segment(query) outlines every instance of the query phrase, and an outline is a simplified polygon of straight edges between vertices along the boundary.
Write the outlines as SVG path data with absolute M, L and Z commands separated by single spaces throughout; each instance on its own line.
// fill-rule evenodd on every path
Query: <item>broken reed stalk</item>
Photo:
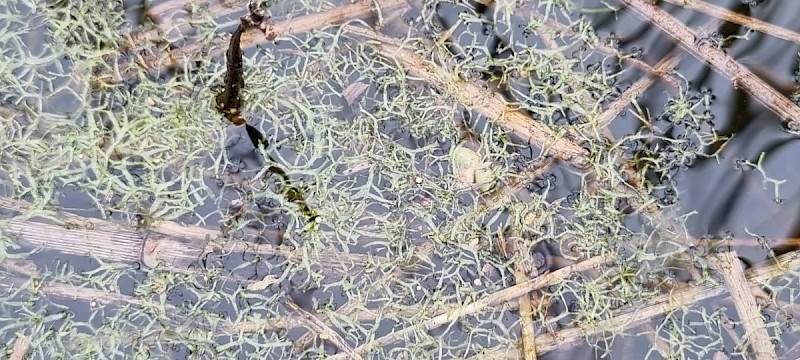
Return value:
M 537 360 L 537 352 L 535 340 L 535 333 L 533 317 L 534 312 L 533 309 L 530 294 L 524 294 L 518 298 L 521 333 L 523 344 L 523 354 L 525 360 Z M 515 271 L 517 279 L 528 280 L 524 272 L 517 263 L 515 265 Z
M 717 6 L 700 0 L 665 0 L 665 1 L 684 8 L 694 10 L 725 21 L 745 26 L 751 29 L 798 44 L 800 44 L 800 34 L 796 32 L 764 21 L 748 16 L 737 13 L 722 7 Z
M 639 175 L 631 162 L 621 162 L 621 170 L 627 177 L 627 183 L 637 189 L 641 189 L 641 183 L 639 180 Z M 595 102 L 589 92 L 581 86 L 582 84 L 578 83 L 572 79 L 568 79 L 567 83 L 569 84 L 573 91 L 580 92 L 580 105 L 585 106 Z M 599 121 L 601 119 L 587 119 L 594 122 L 589 130 L 596 132 L 598 137 L 602 135 L 609 139 L 614 139 L 611 132 L 606 126 L 609 124 L 604 124 Z M 538 35 L 551 50 L 557 50 L 560 48 L 553 37 L 546 31 L 539 31 Z M 624 159 L 625 157 L 621 150 L 615 148 L 610 150 L 618 159 Z M 553 56 L 562 61 L 566 61 L 566 56 L 560 51 L 554 51 Z M 573 131 L 582 132 L 587 130 L 579 128 Z M 557 22 L 549 19 L 548 23 Z M 629 100 L 626 105 L 630 103 Z
M 623 56 L 618 49 L 599 43 L 590 46 L 595 50 L 606 55 L 615 55 L 619 57 L 623 63 L 627 63 L 643 71 L 661 78 L 670 84 L 674 87 L 680 86 L 680 81 L 676 78 L 668 73 L 658 71 L 645 62 L 636 58 L 629 56 Z M 511 15 L 512 19 L 521 23 L 525 23 L 524 16 L 532 16 L 545 23 L 548 29 L 554 30 L 565 36 L 575 37 L 577 34 L 572 28 L 561 23 L 551 18 L 545 18 L 539 13 L 527 6 L 517 10 L 520 12 Z M 488 7 L 494 3 L 494 0 L 479 0 L 475 2 Z M 514 43 L 513 39 L 507 37 L 502 39 L 507 43 Z
M 649 74 L 660 78 L 674 87 L 679 87 L 681 83 L 677 78 L 669 74 L 669 72 L 657 69 L 655 66 L 651 66 L 646 62 L 630 56 L 622 56 L 622 62 L 627 63 Z M 556 27 L 567 35 L 574 35 L 575 33 L 569 28 L 558 22 L 551 19 L 546 19 L 546 23 L 550 26 Z M 620 54 L 619 50 L 605 45 L 597 44 L 599 45 L 595 45 L 594 49 L 602 53 L 609 55 Z
M 94 303 L 102 305 L 113 305 L 143 307 L 145 305 L 143 301 L 130 296 L 97 289 L 90 288 L 83 286 L 79 287 L 74 285 L 49 282 L 37 285 L 35 288 L 39 294 L 74 300 L 80 300 L 89 304 Z M 24 288 L 31 279 L 37 279 L 41 278 L 41 274 L 37 271 L 36 266 L 31 260 L 7 259 L 0 263 L 0 268 L 16 276 L 6 279 L 0 283 L 0 289 L 5 289 Z M 165 304 L 167 311 L 174 311 L 179 311 L 170 304 Z
M 750 286 L 744 274 L 744 270 L 736 252 L 732 251 L 718 254 L 709 258 L 711 265 L 722 275 L 745 331 L 745 335 L 757 360 L 774 360 L 778 358 L 768 332 L 755 298 L 750 290 Z
M 213 240 L 226 238 L 221 230 L 166 221 L 157 222 L 143 232 L 132 229 L 126 225 L 106 220 L 78 216 L 58 209 L 31 209 L 27 202 L 0 197 L 0 208 L 30 214 L 22 218 L 1 221 L 5 235 L 14 236 L 18 244 L 34 248 L 42 248 L 80 256 L 95 256 L 107 261 L 132 263 L 139 262 L 150 268 L 156 267 L 178 272 L 199 271 L 197 263 L 205 255 L 214 251 L 231 252 L 246 252 L 266 257 L 273 256 L 283 257 L 289 261 L 299 261 L 304 255 L 291 247 L 252 243 L 239 240 L 227 240 L 219 244 Z M 326 249 L 316 255 L 320 270 L 330 275 L 339 275 L 352 272 L 356 268 L 362 269 L 376 265 L 384 261 L 380 256 L 352 254 Z M 263 236 L 266 232 L 272 237 L 281 237 L 280 231 L 247 231 L 242 234 L 251 237 Z
M 735 89 L 742 89 L 776 114 L 790 131 L 796 133 L 800 132 L 800 108 L 787 98 L 719 48 L 685 25 L 668 13 L 657 6 L 642 0 L 617 0 L 649 22 L 657 26 L 664 32 L 675 39 L 682 48 L 699 59 L 709 64 L 713 69 L 729 78 L 732 82 Z
M 0 268 L 15 276 L 5 277 L 4 281 L 0 282 L 0 290 L 10 290 L 17 291 L 22 288 L 26 288 L 32 291 L 36 291 L 37 295 L 74 301 L 82 301 L 91 306 L 117 306 L 121 308 L 131 307 L 139 309 L 144 308 L 152 308 L 152 304 L 128 295 L 119 294 L 114 292 L 61 283 L 49 282 L 39 282 L 35 286 L 31 284 L 31 279 L 41 279 L 40 272 L 36 269 L 36 265 L 30 260 L 7 259 L 0 264 Z M 303 323 L 302 319 L 291 315 L 271 318 L 260 318 L 247 321 L 232 322 L 228 319 L 222 320 L 215 332 L 217 336 L 234 336 L 243 332 L 250 333 L 256 333 L 266 331 L 278 331 L 292 329 L 298 327 Z M 176 318 L 175 324 L 161 323 L 165 327 L 190 324 L 199 320 L 195 318 L 190 319 L 179 314 L 183 312 L 172 304 L 162 304 L 164 313 Z M 198 329 L 209 325 L 196 323 Z M 138 330 L 136 334 L 131 333 L 130 336 L 142 335 Z
M 566 129 L 553 129 L 518 110 L 500 94 L 462 79 L 457 75 L 431 62 L 408 50 L 397 40 L 360 26 L 344 25 L 343 29 L 351 33 L 370 39 L 382 55 L 398 62 L 400 66 L 412 75 L 420 78 L 441 91 L 455 97 L 458 102 L 469 109 L 475 109 L 497 124 L 509 130 L 526 142 L 542 149 L 542 155 L 549 155 L 566 162 L 581 170 L 590 169 L 589 151 L 580 146 L 571 138 L 575 137 Z M 628 202 L 637 211 L 653 212 L 657 209 L 652 199 L 640 192 L 640 182 L 634 170 L 621 164 L 622 170 L 628 177 L 627 181 L 618 184 L 617 190 L 632 195 Z
M 141 308 L 149 306 L 145 301 L 130 296 L 108 291 L 80 286 L 50 282 L 37 285 L 36 290 L 39 294 L 66 299 L 83 301 L 94 306 L 103 306 L 116 305 L 124 307 L 131 306 Z M 228 335 L 233 335 L 242 332 L 253 333 L 271 329 L 275 331 L 300 327 L 304 322 L 302 318 L 296 316 L 289 315 L 281 317 L 245 320 L 233 323 L 226 319 L 220 328 L 219 332 Z M 25 287 L 29 279 L 40 278 L 40 272 L 36 270 L 36 265 L 30 260 L 7 259 L 0 264 L 0 268 L 17 276 L 10 278 L 6 278 L 0 285 L 0 289 L 10 290 Z M 164 304 L 164 312 L 170 314 L 179 314 L 180 312 L 176 307 L 170 304 Z M 181 321 L 185 323 L 190 320 L 185 319 Z
M 686 287 L 648 300 L 643 304 L 629 305 L 616 311 L 610 319 L 601 321 L 591 327 L 574 327 L 561 330 L 553 334 L 544 334 L 537 336 L 537 350 L 542 353 L 576 345 L 588 338 L 606 333 L 620 333 L 687 306 L 725 293 L 727 287 L 723 284 L 707 284 L 694 287 Z M 746 282 L 752 286 L 757 286 L 783 276 L 790 272 L 800 271 L 800 251 L 794 251 L 782 255 L 764 265 L 758 266 L 744 271 Z M 507 345 L 495 348 L 492 352 L 494 358 L 505 356 L 520 358 L 517 347 Z
M 485 296 L 478 300 L 441 313 L 421 323 L 413 325 L 358 346 L 355 351 L 359 353 L 364 353 L 374 348 L 387 345 L 399 341 L 409 334 L 419 331 L 431 330 L 440 326 L 457 321 L 462 317 L 476 314 L 486 309 L 527 295 L 531 292 L 553 284 L 576 273 L 582 272 L 612 261 L 614 257 L 609 254 L 595 257 L 586 260 L 538 277 Z M 341 359 L 346 358 L 346 354 L 338 354 L 328 359 Z

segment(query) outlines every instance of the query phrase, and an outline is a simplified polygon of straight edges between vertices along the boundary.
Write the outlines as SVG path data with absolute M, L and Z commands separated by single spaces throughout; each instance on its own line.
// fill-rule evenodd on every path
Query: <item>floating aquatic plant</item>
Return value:
M 271 15 L 276 38 L 260 40 L 242 29 L 241 87 L 234 102 L 221 98 L 225 115 L 216 108 L 217 93 L 231 94 L 231 57 L 220 56 L 231 43 L 230 33 L 247 10 L 242 1 L 226 2 L 227 7 L 203 2 L 153 15 L 162 35 L 145 42 L 147 31 L 128 24 L 124 2 L 32 2 L 17 0 L 0 5 L 0 79 L 2 102 L 0 177 L 3 197 L 0 242 L 0 353 L 12 354 L 15 342 L 24 341 L 31 357 L 161 357 L 168 356 L 269 358 L 342 357 L 352 358 L 487 357 L 515 354 L 523 336 L 527 356 L 532 333 L 540 353 L 579 343 L 590 345 L 600 356 L 614 356 L 617 343 L 634 335 L 652 342 L 647 357 L 707 357 L 726 343 L 742 345 L 731 352 L 745 354 L 753 339 L 728 341 L 744 334 L 728 300 L 710 299 L 726 290 L 707 258 L 730 251 L 726 246 L 689 237 L 684 217 L 670 213 L 679 199 L 672 176 L 701 158 L 717 156 L 727 140 L 713 128 L 712 91 L 693 92 L 684 81 L 659 110 L 634 107 L 644 127 L 615 139 L 606 134 L 600 114 L 625 93 L 626 65 L 641 53 L 604 52 L 591 24 L 578 14 L 579 1 L 499 2 L 491 17 L 480 7 L 453 1 L 348 3 L 275 1 L 254 4 Z M 46 232 L 129 234 L 135 228 L 146 237 L 135 262 L 99 252 L 92 258 L 56 254 L 46 245 L 40 254 L 29 255 L 31 222 Z M 739 275 L 767 289 L 761 309 L 774 317 L 764 327 L 769 340 L 790 342 L 797 294 L 796 259 L 783 257 L 792 267 L 767 276 L 757 267 Z M 381 26 L 395 38 L 372 31 L 362 19 L 324 28 L 319 17 L 309 33 L 293 32 L 312 16 L 347 8 L 347 14 L 380 12 Z M 172 61 L 162 68 L 153 59 L 188 53 L 189 48 L 199 49 L 190 62 Z M 438 13 L 447 6 L 461 14 L 451 28 L 442 27 Z M 246 118 L 247 129 L 227 123 L 225 114 Z M 575 157 L 561 156 L 555 142 L 570 145 Z M 778 189 L 779 182 L 765 174 L 761 157 L 754 167 Z M 90 220 L 56 210 L 95 212 Z M 512 112 L 524 125 L 505 120 Z M 419 59 L 426 67 L 408 67 Z

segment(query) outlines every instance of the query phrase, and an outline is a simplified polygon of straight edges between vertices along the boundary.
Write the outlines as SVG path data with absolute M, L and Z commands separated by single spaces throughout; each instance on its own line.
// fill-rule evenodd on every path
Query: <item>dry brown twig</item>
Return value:
M 708 41 L 703 40 L 703 37 L 657 6 L 642 0 L 616 0 L 638 14 L 644 19 L 659 27 L 663 31 L 675 39 L 682 48 L 708 64 L 715 70 L 726 76 L 732 81 L 734 88 L 743 90 L 755 98 L 763 105 L 780 117 L 790 131 L 795 132 L 800 132 L 800 108 L 787 98 L 719 48 Z
M 779 38 L 798 44 L 800 44 L 800 34 L 794 31 L 751 17 L 743 15 L 721 7 L 699 0 L 664 0 L 668 2 L 685 8 L 694 10 L 719 19 L 745 26 L 751 29 Z
M 358 3 L 334 7 L 321 12 L 309 14 L 272 23 L 266 33 L 258 29 L 250 29 L 242 34 L 241 43 L 242 48 L 250 47 L 271 42 L 277 38 L 295 35 L 356 19 L 373 15 L 375 3 L 383 12 L 405 5 L 405 0 L 377 0 L 376 2 L 370 1 L 363 1 Z M 165 53 L 145 57 L 144 61 L 147 68 L 159 68 L 173 66 L 186 63 L 197 57 L 204 50 L 198 45 L 193 44 Z M 224 38 L 214 39 L 211 51 L 206 56 L 213 56 L 223 54 L 227 48 L 228 41 Z
M 523 345 L 523 354 L 525 360 L 536 360 L 537 356 L 533 318 L 534 313 L 530 294 L 524 294 L 517 299 L 519 307 L 520 323 Z M 518 231 L 512 228 L 511 235 L 508 239 L 508 245 L 511 249 L 515 258 L 514 271 L 517 284 L 529 281 L 528 275 L 532 268 L 535 270 L 535 263 L 529 251 L 523 247 L 518 236 Z M 503 245 L 506 243 L 504 234 L 502 229 L 498 231 L 501 246 L 503 246 L 500 250 L 503 254 L 507 249 Z
M 735 251 L 730 251 L 708 258 L 713 267 L 721 273 L 727 286 L 739 317 L 742 321 L 746 337 L 749 341 L 751 349 L 758 360 L 777 359 L 774 346 L 771 341 L 759 308 L 744 274 L 744 270 Z

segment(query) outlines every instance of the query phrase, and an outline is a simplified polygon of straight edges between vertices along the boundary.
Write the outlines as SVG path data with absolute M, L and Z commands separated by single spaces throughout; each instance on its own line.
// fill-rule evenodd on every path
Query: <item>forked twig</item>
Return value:
M 649 76 L 645 76 L 636 82 L 629 88 L 624 91 L 615 101 L 608 106 L 606 110 L 601 113 L 597 119 L 597 127 L 606 127 L 621 113 L 622 113 L 629 104 L 642 94 L 655 83 L 656 78 Z M 664 58 L 652 68 L 654 73 L 665 73 L 675 67 L 679 63 L 682 58 L 682 54 L 676 53 Z
M 588 151 L 568 139 L 564 135 L 538 122 L 532 121 L 530 117 L 515 109 L 499 94 L 486 90 L 479 86 L 461 79 L 454 74 L 435 65 L 403 47 L 398 41 L 363 27 L 344 25 L 347 31 L 376 41 L 375 45 L 383 55 L 396 60 L 413 75 L 420 77 L 434 86 L 455 97 L 458 102 L 469 108 L 473 108 L 479 111 L 502 126 L 507 128 L 523 139 L 542 148 L 546 152 L 561 160 L 567 161 L 580 168 L 585 168 L 589 164 Z
M 363 359 L 358 353 L 354 351 L 340 335 L 329 327 L 322 321 L 312 314 L 296 305 L 295 303 L 290 300 L 286 302 L 288 307 L 302 316 L 303 321 L 309 330 L 317 332 L 321 337 L 327 340 L 344 352 L 339 354 L 346 354 L 349 359 Z

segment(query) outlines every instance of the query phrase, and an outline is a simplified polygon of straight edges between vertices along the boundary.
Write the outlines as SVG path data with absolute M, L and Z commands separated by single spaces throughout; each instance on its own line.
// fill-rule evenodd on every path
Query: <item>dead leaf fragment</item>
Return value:
M 345 88 L 343 92 L 343 96 L 345 99 L 348 105 L 352 105 L 352 104 L 359 96 L 365 92 L 369 85 L 363 82 L 354 82 L 349 85 Z
M 266 288 L 279 282 L 278 278 L 273 275 L 268 275 L 263 279 L 257 282 L 249 284 L 247 287 L 248 290 L 253 291 L 260 291 L 266 289 Z

